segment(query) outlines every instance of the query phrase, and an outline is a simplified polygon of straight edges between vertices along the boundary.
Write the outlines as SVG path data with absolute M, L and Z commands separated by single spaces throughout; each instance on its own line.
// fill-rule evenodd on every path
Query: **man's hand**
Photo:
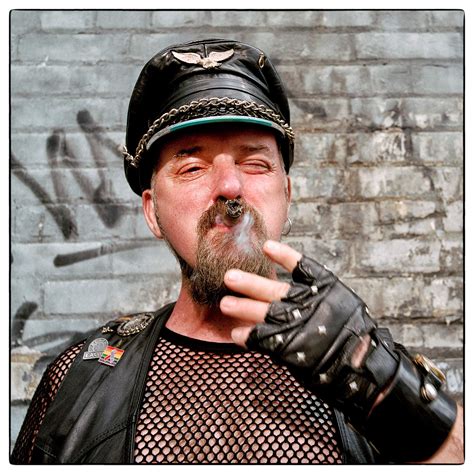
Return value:
M 370 348 L 370 333 L 376 328 L 376 324 L 369 316 L 364 302 L 325 267 L 288 246 L 277 242 L 267 241 L 263 249 L 270 258 L 292 274 L 293 280 L 290 284 L 231 269 L 226 273 L 225 282 L 230 289 L 243 296 L 227 296 L 221 300 L 221 309 L 224 314 L 238 318 L 249 323 L 232 331 L 232 338 L 238 344 L 270 355 L 276 360 L 288 366 L 298 380 L 327 401 L 341 407 L 360 406 L 363 400 L 365 411 L 369 411 L 374 400 L 373 381 L 362 379 L 353 371 L 360 366 Z M 387 361 L 386 377 L 381 377 L 377 382 L 386 383 L 395 371 L 397 360 L 396 356 Z
M 249 325 L 235 328 L 232 332 L 232 341 L 245 348 L 250 333 L 256 324 L 263 323 L 271 302 L 279 301 L 287 295 L 290 288 L 288 283 L 261 277 L 253 274 L 234 269 L 227 272 L 225 276 L 225 283 L 228 288 L 247 297 L 226 296 L 221 301 L 221 310 L 224 314 L 248 321 Z M 264 251 L 270 259 L 291 273 L 303 256 L 298 252 L 287 245 L 274 241 L 267 241 L 263 247 Z M 369 338 L 362 339 L 360 345 L 354 352 L 352 361 L 355 367 L 359 366 L 369 344 Z
M 302 368 L 308 377 L 309 369 L 314 370 L 320 363 L 332 358 L 348 339 L 352 337 L 349 362 L 353 367 L 358 367 L 361 363 L 370 343 L 369 331 L 375 326 L 366 313 L 366 306 L 355 293 L 339 281 L 329 270 L 310 259 L 303 260 L 303 255 L 286 245 L 272 241 L 267 241 L 264 246 L 265 253 L 275 262 L 292 274 L 294 282 L 290 284 L 276 280 L 265 278 L 238 270 L 230 270 L 224 275 L 227 287 L 243 297 L 227 296 L 221 300 L 221 309 L 224 314 L 246 321 L 248 325 L 236 328 L 232 332 L 232 338 L 237 344 L 270 353 L 282 362 L 296 369 Z

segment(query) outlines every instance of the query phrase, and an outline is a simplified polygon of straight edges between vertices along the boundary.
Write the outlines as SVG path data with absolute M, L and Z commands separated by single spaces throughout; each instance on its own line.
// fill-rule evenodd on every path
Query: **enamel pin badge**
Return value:
M 103 338 L 97 338 L 90 343 L 87 351 L 83 355 L 83 360 L 99 359 L 104 351 L 108 345 L 107 339 Z
M 99 361 L 102 364 L 110 366 L 115 367 L 120 360 L 123 355 L 124 350 L 118 348 L 113 346 L 108 345 L 100 356 Z

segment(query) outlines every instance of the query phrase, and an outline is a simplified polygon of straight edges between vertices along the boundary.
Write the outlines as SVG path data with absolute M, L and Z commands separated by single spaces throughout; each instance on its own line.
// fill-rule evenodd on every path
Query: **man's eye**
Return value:
M 248 160 L 240 163 L 240 165 L 246 169 L 258 171 L 265 171 L 270 169 L 270 166 L 266 162 L 254 160 Z
M 194 174 L 202 170 L 203 169 L 202 166 L 201 166 L 194 164 L 192 165 L 184 166 L 184 167 L 180 169 L 180 174 Z

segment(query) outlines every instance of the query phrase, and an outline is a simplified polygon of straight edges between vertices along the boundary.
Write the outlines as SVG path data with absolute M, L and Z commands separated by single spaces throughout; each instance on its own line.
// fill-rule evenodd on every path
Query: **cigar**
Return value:
M 239 200 L 238 199 L 235 199 L 231 200 L 227 200 L 225 203 L 226 215 L 232 219 L 236 219 L 240 217 L 242 215 L 243 211 L 243 207 Z

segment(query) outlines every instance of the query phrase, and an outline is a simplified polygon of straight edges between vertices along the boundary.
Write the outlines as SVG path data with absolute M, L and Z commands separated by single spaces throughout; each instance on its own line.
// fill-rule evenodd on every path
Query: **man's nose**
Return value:
M 214 162 L 215 175 L 214 190 L 214 199 L 216 200 L 220 197 L 227 199 L 234 199 L 242 195 L 242 184 L 241 175 L 233 157 L 226 155 L 215 157 Z

